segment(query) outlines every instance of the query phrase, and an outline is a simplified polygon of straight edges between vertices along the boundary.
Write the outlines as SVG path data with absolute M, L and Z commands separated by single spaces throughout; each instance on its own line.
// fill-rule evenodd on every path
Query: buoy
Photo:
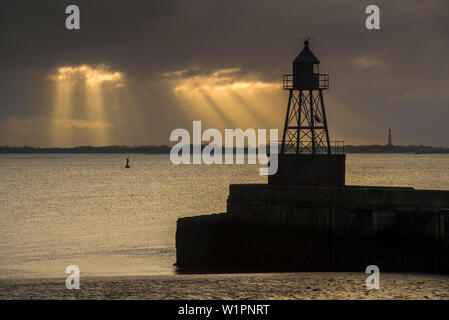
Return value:
M 130 168 L 129 162 L 129 158 L 126 159 L 126 164 L 125 168 Z

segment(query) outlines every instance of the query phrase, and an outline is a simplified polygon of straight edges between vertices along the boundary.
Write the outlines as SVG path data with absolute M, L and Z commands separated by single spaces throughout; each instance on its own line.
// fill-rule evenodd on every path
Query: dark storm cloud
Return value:
M 263 81 L 280 81 L 282 74 L 290 72 L 290 63 L 302 47 L 298 37 L 313 36 L 312 49 L 321 60 L 321 71 L 331 75 L 331 90 L 326 93 L 328 117 L 334 139 L 343 138 L 349 143 L 384 143 L 387 129 L 392 127 L 396 143 L 444 145 L 449 147 L 448 110 L 449 63 L 447 59 L 449 28 L 449 3 L 445 1 L 374 1 L 381 9 L 381 31 L 367 31 L 364 25 L 366 7 L 372 1 L 324 1 L 250 0 L 228 1 L 203 0 L 101 1 L 10 1 L 3 3 L 0 15 L 0 64 L 1 68 L 0 119 L 44 117 L 50 116 L 51 97 L 48 93 L 51 86 L 47 79 L 49 72 L 62 65 L 71 65 L 107 63 L 115 70 L 121 70 L 134 85 L 132 93 L 141 116 L 148 119 L 147 126 L 131 133 L 127 143 L 165 143 L 169 133 L 176 126 L 190 127 L 176 111 L 176 102 L 167 90 L 156 83 L 161 73 L 198 67 L 204 72 L 225 68 L 240 67 L 242 72 L 257 73 Z M 65 6 L 76 3 L 81 9 L 81 31 L 69 31 L 65 29 Z M 280 104 L 278 112 L 283 113 L 286 106 Z M 0 137 L 0 144 L 9 142 Z

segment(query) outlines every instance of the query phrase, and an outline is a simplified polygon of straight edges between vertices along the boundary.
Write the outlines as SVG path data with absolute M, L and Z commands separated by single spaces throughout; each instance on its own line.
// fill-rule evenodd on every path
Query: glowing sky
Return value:
M 94 1 L 78 0 L 81 11 L 81 31 L 69 31 L 64 28 L 65 6 L 72 2 L 43 0 L 25 2 L 5 1 L 0 12 L 0 86 L 0 145 L 66 146 L 119 144 L 140 145 L 169 143 L 170 132 L 176 128 L 191 128 L 193 120 L 203 120 L 203 127 L 228 128 L 282 128 L 288 94 L 281 89 L 283 74 L 291 72 L 291 62 L 303 47 L 299 37 L 312 36 L 311 49 L 321 61 L 320 72 L 330 73 L 330 90 L 324 93 L 331 140 L 345 140 L 347 144 L 386 143 L 388 128 L 393 129 L 393 143 L 449 146 L 449 62 L 446 57 L 449 50 L 449 2 L 433 0 L 423 1 L 411 0 L 406 3 L 382 0 L 375 2 L 381 9 L 381 31 L 367 31 L 364 27 L 366 1 L 341 1 L 245 0 L 232 2 L 215 0 Z
M 54 74 L 49 75 L 49 79 L 54 82 L 54 92 L 55 98 L 53 108 L 53 115 L 49 120 L 50 134 L 49 136 L 52 146 L 70 146 L 78 143 L 73 134 L 76 128 L 82 131 L 89 131 L 89 144 L 96 145 L 107 145 L 112 143 L 109 139 L 110 134 L 108 131 L 114 128 L 112 124 L 105 119 L 105 106 L 103 100 L 103 96 L 105 93 L 106 85 L 109 85 L 109 90 L 123 87 L 123 73 L 115 71 L 111 72 L 108 67 L 102 64 L 94 67 L 87 65 L 59 67 Z M 81 86 L 82 90 L 80 94 L 84 95 L 84 112 L 81 118 L 73 118 L 75 109 L 81 106 L 74 104 L 73 91 L 76 86 Z M 83 113 L 79 109 L 77 113 Z

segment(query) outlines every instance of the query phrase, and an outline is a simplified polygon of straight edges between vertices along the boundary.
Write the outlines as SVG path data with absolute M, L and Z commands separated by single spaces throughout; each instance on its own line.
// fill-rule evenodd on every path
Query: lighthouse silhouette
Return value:
M 331 154 L 331 149 L 323 96 L 323 90 L 329 89 L 329 78 L 328 74 L 319 74 L 319 67 L 320 61 L 309 48 L 309 41 L 305 40 L 303 49 L 293 62 L 293 74 L 289 75 L 284 75 L 283 88 L 289 91 L 289 96 L 282 140 L 281 153 L 286 153 L 290 152 L 299 153 L 310 153 L 314 154 L 321 153 Z
M 293 62 L 293 73 L 283 76 L 283 89 L 288 90 L 289 94 L 280 151 L 278 158 L 278 171 L 273 175 L 268 177 L 268 184 L 273 185 L 324 186 L 345 186 L 345 162 L 344 147 L 332 150 L 324 104 L 323 91 L 329 89 L 329 74 L 320 74 L 319 69 L 320 61 L 310 49 L 310 43 L 307 39 L 302 50 Z

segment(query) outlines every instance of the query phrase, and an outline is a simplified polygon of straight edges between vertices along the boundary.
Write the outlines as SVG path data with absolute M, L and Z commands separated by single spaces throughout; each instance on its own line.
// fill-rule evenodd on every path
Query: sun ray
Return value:
M 53 111 L 53 123 L 51 133 L 51 140 L 53 145 L 58 146 L 68 146 L 73 145 L 74 130 L 81 130 L 89 136 L 89 143 L 95 145 L 106 145 L 110 143 L 110 133 L 112 126 L 106 119 L 105 114 L 104 91 L 106 88 L 113 89 L 123 88 L 123 73 L 116 71 L 110 71 L 108 66 L 101 64 L 96 66 L 83 65 L 75 66 L 66 66 L 58 68 L 56 73 L 49 76 L 49 79 L 55 82 L 55 95 Z M 74 86 L 84 84 L 81 88 L 85 98 L 85 109 L 86 119 L 72 119 L 74 115 Z M 80 120 L 86 120 L 90 123 L 96 124 L 92 126 L 77 126 L 67 125 Z
M 102 92 L 101 88 L 99 83 L 94 82 L 86 82 L 86 88 L 85 86 L 86 93 L 86 97 L 85 106 L 86 110 L 87 120 L 92 121 L 98 120 L 99 121 L 104 122 L 104 106 Z M 95 137 L 92 137 L 93 144 L 102 145 L 106 145 L 109 143 L 108 138 L 106 132 L 107 128 L 103 127 L 96 128 Z
M 267 105 L 262 96 L 266 92 L 271 93 L 279 91 L 280 83 L 263 81 L 255 74 L 242 74 L 240 68 L 232 68 L 220 69 L 210 72 L 201 73 L 201 68 L 196 68 L 164 73 L 162 76 L 173 90 L 173 94 L 180 102 L 181 108 L 188 111 L 190 115 L 194 114 L 199 119 L 209 122 L 211 126 L 221 129 L 239 127 L 251 127 L 256 128 L 269 127 L 272 122 L 272 114 L 280 107 L 275 104 Z M 269 109 L 274 109 L 271 113 Z
M 55 119 L 59 119 L 70 118 L 72 115 L 72 104 L 73 86 L 73 82 L 66 79 L 64 79 L 57 82 L 56 86 L 52 118 Z M 70 131 L 65 128 L 57 123 L 53 122 L 51 125 L 51 135 L 50 140 L 53 146 L 57 146 L 62 147 L 71 145 L 71 140 Z

